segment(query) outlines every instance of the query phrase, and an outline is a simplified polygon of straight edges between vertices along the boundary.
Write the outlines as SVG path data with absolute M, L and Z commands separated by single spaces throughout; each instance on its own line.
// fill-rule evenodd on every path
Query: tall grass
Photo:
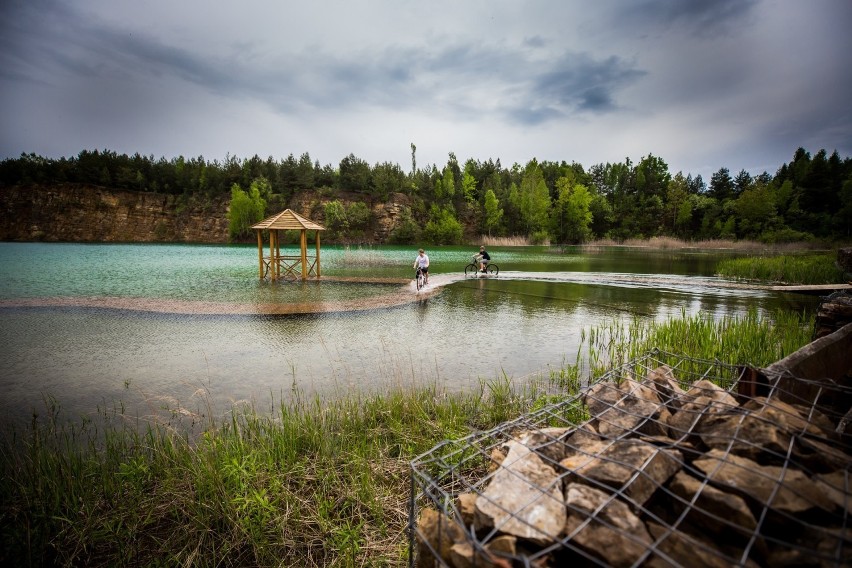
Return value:
M 795 284 L 833 284 L 845 281 L 843 271 L 836 265 L 836 255 L 832 253 L 820 253 L 822 254 L 785 255 L 723 259 L 717 264 L 717 272 L 721 275 L 727 277 L 776 283 Z
M 652 248 L 656 250 L 686 250 L 690 249 L 713 250 L 722 250 L 746 252 L 771 252 L 776 253 L 812 250 L 826 248 L 821 243 L 815 242 L 778 243 L 770 244 L 757 241 L 743 240 L 710 239 L 698 240 L 685 240 L 665 236 L 646 239 L 627 239 L 620 241 L 605 238 L 586 243 L 582 246 L 591 248 L 602 247 L 621 246 L 647 248 Z
M 236 407 L 227 418 L 205 418 L 200 432 L 193 433 L 155 424 L 145 427 L 129 422 L 117 412 L 103 412 L 98 420 L 63 426 L 57 402 L 49 401 L 48 419 L 35 419 L 26 433 L 7 431 L 0 448 L 0 563 L 21 565 L 152 566 L 403 566 L 407 561 L 409 461 L 439 442 L 498 425 L 579 388 L 583 369 L 593 373 L 655 347 L 697 357 L 765 365 L 807 343 L 813 322 L 789 313 L 764 318 L 752 311 L 744 317 L 715 320 L 693 316 L 667 322 L 611 322 L 587 329 L 577 362 L 530 382 L 514 382 L 504 376 L 481 382 L 477 392 L 449 393 L 434 387 L 403 389 L 378 394 L 358 394 L 335 400 L 299 398 L 267 414 L 248 406 Z

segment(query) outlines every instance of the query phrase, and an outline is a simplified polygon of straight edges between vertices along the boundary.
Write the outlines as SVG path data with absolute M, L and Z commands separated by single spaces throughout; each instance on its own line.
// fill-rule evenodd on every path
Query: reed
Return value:
M 722 259 L 717 266 L 717 271 L 720 275 L 731 278 L 777 283 L 794 284 L 833 284 L 844 281 L 843 271 L 837 266 L 834 253 L 763 256 Z
M 354 267 L 368 267 L 383 266 L 387 264 L 387 259 L 377 250 L 370 247 L 365 247 L 361 246 L 353 247 L 347 244 L 343 249 L 343 253 L 340 261 L 340 265 Z
M 825 246 L 817 242 L 811 242 L 781 243 L 769 244 L 757 241 L 743 240 L 710 239 L 700 240 L 685 240 L 664 236 L 645 239 L 627 239 L 620 241 L 606 238 L 593 241 L 580 245 L 585 248 L 593 248 L 614 247 L 618 246 L 644 248 L 652 248 L 656 250 L 689 250 L 693 249 L 708 250 L 720 250 L 741 252 L 772 253 L 807 251 L 823 248 Z
M 261 414 L 253 405 L 236 406 L 225 418 L 192 417 L 195 427 L 128 421 L 119 408 L 103 410 L 97 418 L 73 425 L 61 422 L 59 402 L 47 399 L 47 417 L 34 419 L 27 432 L 6 431 L 0 447 L 0 563 L 5 565 L 168 566 L 406 566 L 410 460 L 443 441 L 490 428 L 577 391 L 586 373 L 594 373 L 654 347 L 696 357 L 764 365 L 807 343 L 813 322 L 796 314 L 761 315 L 753 311 L 741 317 L 716 319 L 687 315 L 667 322 L 615 321 L 586 329 L 576 362 L 529 381 L 515 381 L 504 375 L 482 383 L 475 392 L 448 392 L 435 387 L 411 387 L 372 394 L 361 393 L 330 400 L 295 395 L 291 402 Z M 576 408 L 577 420 L 584 418 L 584 408 Z
M 505 247 L 518 246 L 527 246 L 531 244 L 529 238 L 526 236 L 512 236 L 502 237 L 482 235 L 479 238 L 479 244 L 496 247 L 499 246 Z

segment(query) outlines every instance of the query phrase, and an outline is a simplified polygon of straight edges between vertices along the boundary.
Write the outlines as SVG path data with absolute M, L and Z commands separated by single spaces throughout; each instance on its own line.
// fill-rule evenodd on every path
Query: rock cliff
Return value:
M 16 186 L 0 188 L 0 241 L 99 242 L 178 242 L 221 243 L 228 242 L 228 220 L 229 196 L 210 200 L 156 193 L 119 190 L 96 186 L 67 184 L 54 186 Z M 402 210 L 410 203 L 406 195 L 393 194 L 387 202 L 370 204 L 372 219 L 365 240 L 374 243 L 383 243 L 397 223 Z M 349 203 L 364 197 L 356 195 L 348 196 L 340 195 L 324 198 L 312 193 L 306 193 L 294 197 L 290 206 L 296 212 L 320 223 L 324 223 L 324 204 L 334 198 Z
M 131 242 L 198 242 L 213 243 L 228 242 L 227 199 L 220 199 L 204 203 L 183 197 L 156 193 L 115 190 L 94 186 L 62 185 L 58 186 L 15 186 L 0 189 L 0 209 L 3 213 L 0 223 L 0 240 L 9 241 Z

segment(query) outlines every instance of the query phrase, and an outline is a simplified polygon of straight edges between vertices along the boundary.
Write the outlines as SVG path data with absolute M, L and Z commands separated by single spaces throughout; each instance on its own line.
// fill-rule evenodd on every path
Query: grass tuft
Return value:
M 833 284 L 844 282 L 844 272 L 837 266 L 835 253 L 821 253 L 819 254 L 787 255 L 766 256 L 723 259 L 718 263 L 717 270 L 720 275 L 731 278 L 775 283 L 792 284 Z

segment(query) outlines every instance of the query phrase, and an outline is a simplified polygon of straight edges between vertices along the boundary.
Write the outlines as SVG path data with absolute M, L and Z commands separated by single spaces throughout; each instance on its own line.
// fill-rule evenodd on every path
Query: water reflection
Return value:
M 615 251 L 587 254 L 536 247 L 491 250 L 501 269 L 501 276 L 465 279 L 461 271 L 471 252 L 464 246 L 429 250 L 432 267 L 431 290 L 445 284 L 442 293 L 417 295 L 403 286 L 359 282 L 356 278 L 411 278 L 411 249 L 391 246 L 360 251 L 340 247 L 323 250 L 323 274 L 355 281 L 274 284 L 257 280 L 252 247 L 202 247 L 182 245 L 57 245 L 0 243 L 0 386 L 4 393 L 0 408 L 11 420 L 26 421 L 45 395 L 57 397 L 67 417 L 94 413 L 98 405 L 110 407 L 120 400 L 131 413 L 147 416 L 178 405 L 194 409 L 211 404 L 220 413 L 237 401 L 251 401 L 261 410 L 293 396 L 323 396 L 435 383 L 450 390 L 478 388 L 480 379 L 490 380 L 504 373 L 516 380 L 575 360 L 583 330 L 611 319 L 635 316 L 662 319 L 701 312 L 718 316 L 743 314 L 750 309 L 813 310 L 818 299 L 728 286 L 712 276 L 710 255 Z M 270 315 L 260 313 L 263 306 L 291 306 L 294 302 L 332 304 L 401 293 L 407 300 L 388 307 L 314 314 Z M 214 305 L 211 311 L 153 311 L 74 306 L 81 298 L 97 307 L 106 298 L 117 302 L 132 299 L 139 305 L 181 306 Z M 20 306 L 22 299 L 35 300 L 28 308 Z

